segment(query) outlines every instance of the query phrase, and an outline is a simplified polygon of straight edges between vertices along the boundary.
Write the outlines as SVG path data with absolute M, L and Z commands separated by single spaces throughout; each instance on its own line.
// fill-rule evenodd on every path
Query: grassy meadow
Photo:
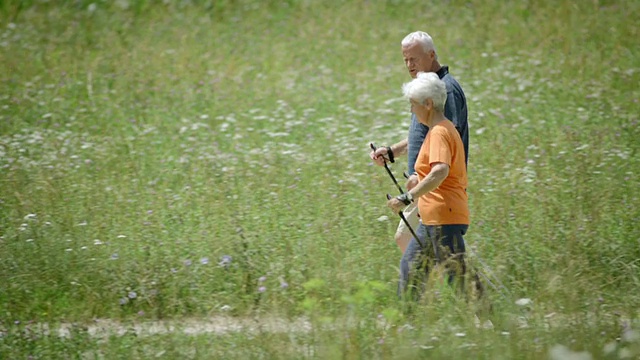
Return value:
M 446 359 L 623 359 L 640 357 L 640 156 L 640 3 L 636 1 L 460 0 L 433 2 L 406 0 L 366 1 L 273 0 L 147 1 L 88 1 L 0 0 L 0 359 L 114 358 L 369 359 L 439 358 Z M 385 194 L 396 190 L 383 169 L 370 165 L 368 143 L 389 144 L 406 136 L 410 117 L 408 102 L 401 98 L 401 84 L 409 80 L 400 52 L 400 39 L 415 29 L 431 33 L 441 61 L 461 83 L 468 100 L 470 133 L 469 192 L 472 222 L 466 239 L 472 265 L 491 278 L 500 289 L 487 288 L 493 312 L 477 312 L 478 305 L 454 294 L 448 287 L 434 285 L 420 303 L 404 303 L 395 296 L 400 253 L 392 238 L 399 219 L 385 207 Z M 179 323 L 220 317 L 255 321 L 258 330 L 191 334 L 179 331 L 139 336 L 133 331 L 96 338 L 86 329 L 101 318 L 129 326 L 156 321 Z M 269 332 L 259 326 L 264 319 L 305 320 L 310 325 Z M 43 324 L 51 328 L 72 324 L 66 337 L 44 329 Z M 404 159 L 391 167 L 398 178 L 407 167 Z M 481 326 L 490 319 L 494 328 Z

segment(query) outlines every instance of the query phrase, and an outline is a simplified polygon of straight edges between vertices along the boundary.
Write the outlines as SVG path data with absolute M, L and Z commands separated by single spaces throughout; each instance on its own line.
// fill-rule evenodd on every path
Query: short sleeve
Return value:
M 439 128 L 435 129 L 431 129 L 430 137 L 429 156 L 429 164 L 438 163 L 445 163 L 450 166 L 452 165 L 452 158 L 453 150 L 451 146 L 450 136 L 444 128 Z

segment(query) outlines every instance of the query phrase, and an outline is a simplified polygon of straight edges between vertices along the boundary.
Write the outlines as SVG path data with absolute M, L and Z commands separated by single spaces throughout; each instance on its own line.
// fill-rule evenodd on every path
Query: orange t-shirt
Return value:
M 450 120 L 445 120 L 430 128 L 422 145 L 414 167 L 421 181 L 431 170 L 431 164 L 441 162 L 449 165 L 449 173 L 446 179 L 434 190 L 419 198 L 418 206 L 422 223 L 426 225 L 449 225 L 454 224 L 469 225 L 469 218 L 468 197 L 466 192 L 467 184 L 467 175 L 464 148 L 460 135 Z

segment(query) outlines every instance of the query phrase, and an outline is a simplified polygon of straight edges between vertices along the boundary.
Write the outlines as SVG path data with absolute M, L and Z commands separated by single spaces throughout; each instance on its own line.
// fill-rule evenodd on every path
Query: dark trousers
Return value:
M 400 262 L 400 274 L 398 294 L 402 298 L 409 290 L 419 297 L 423 290 L 424 283 L 428 277 L 429 270 L 438 262 L 446 266 L 447 270 L 446 275 L 449 283 L 453 283 L 455 275 L 464 276 L 465 270 L 464 257 L 465 245 L 463 236 L 468 229 L 468 225 L 428 225 L 420 224 L 416 231 L 416 235 L 425 248 L 421 248 L 415 237 L 411 240 Z

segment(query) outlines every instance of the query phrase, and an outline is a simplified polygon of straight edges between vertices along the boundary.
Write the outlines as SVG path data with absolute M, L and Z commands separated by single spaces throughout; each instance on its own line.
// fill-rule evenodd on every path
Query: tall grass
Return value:
M 109 357 L 173 357 L 186 352 L 188 358 L 233 357 L 401 358 L 406 357 L 539 358 L 562 351 L 557 344 L 601 358 L 636 354 L 640 269 L 638 127 L 639 102 L 638 3 L 633 1 L 520 1 L 379 2 L 251 1 L 94 1 L 33 1 L 0 2 L 0 60 L 3 70 L 0 82 L 0 353 L 10 358 L 31 355 L 43 358 L 89 353 Z M 467 239 L 475 267 L 498 278 L 509 292 L 488 289 L 494 312 L 480 316 L 493 322 L 493 331 L 475 327 L 476 308 L 445 288 L 432 289 L 419 306 L 398 302 L 395 293 L 399 253 L 392 239 L 397 221 L 384 205 L 384 194 L 395 190 L 384 172 L 368 164 L 368 141 L 385 144 L 405 137 L 410 113 L 398 90 L 407 77 L 401 63 L 399 42 L 407 32 L 423 28 L 434 36 L 441 63 L 448 64 L 469 98 L 471 141 L 469 171 L 472 223 Z M 224 335 L 211 344 L 206 336 L 112 337 L 98 345 L 80 326 L 69 338 L 32 334 L 35 323 L 89 322 L 96 317 L 131 321 L 219 316 L 309 318 L 314 330 L 285 336 L 271 333 Z M 527 307 L 514 304 L 521 297 L 533 300 Z

